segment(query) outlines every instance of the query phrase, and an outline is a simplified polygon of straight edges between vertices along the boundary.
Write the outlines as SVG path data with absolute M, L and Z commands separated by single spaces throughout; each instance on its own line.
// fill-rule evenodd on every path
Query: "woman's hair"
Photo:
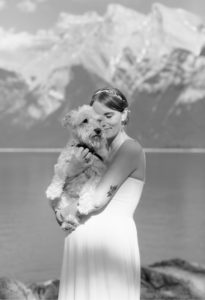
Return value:
M 125 121 L 123 122 L 125 126 L 125 124 L 127 124 L 129 117 L 129 115 L 128 117 L 130 111 L 128 109 L 129 104 L 126 98 L 122 92 L 116 88 L 108 87 L 104 87 L 106 88 L 102 88 L 95 91 L 91 99 L 90 104 L 91 106 L 97 101 L 103 104 L 109 108 L 117 111 L 122 113 L 125 110 L 127 110 L 127 117 Z

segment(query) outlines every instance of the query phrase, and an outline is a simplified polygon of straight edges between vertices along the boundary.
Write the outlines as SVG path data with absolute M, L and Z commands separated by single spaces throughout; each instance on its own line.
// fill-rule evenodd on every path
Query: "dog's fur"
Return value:
M 63 126 L 70 128 L 72 132 L 72 140 L 68 143 L 59 156 L 57 163 L 54 167 L 54 175 L 51 183 L 47 189 L 46 194 L 47 198 L 49 199 L 54 210 L 59 209 L 63 209 L 74 201 L 78 201 L 80 196 L 87 193 L 95 187 L 99 181 L 105 169 L 105 162 L 108 152 L 107 143 L 100 124 L 99 117 L 94 111 L 92 107 L 88 105 L 84 105 L 75 110 L 73 110 L 66 115 L 63 121 Z M 92 158 L 92 162 L 84 165 L 78 170 L 76 170 L 73 164 L 73 159 L 75 155 L 76 147 L 80 147 L 89 148 L 90 152 L 93 153 Z M 65 173 L 64 171 L 65 164 L 69 164 L 69 167 Z

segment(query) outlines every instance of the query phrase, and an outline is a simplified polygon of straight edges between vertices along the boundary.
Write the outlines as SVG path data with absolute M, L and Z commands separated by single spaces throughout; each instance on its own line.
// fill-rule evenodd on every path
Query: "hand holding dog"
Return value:
M 88 166 L 93 163 L 92 162 L 94 157 L 92 153 L 90 152 L 88 148 L 78 147 L 76 147 L 76 151 L 75 152 L 74 157 L 73 157 L 76 162 L 77 165 L 78 163 L 80 167 L 84 167 Z
M 76 147 L 75 151 L 73 154 L 72 159 L 72 163 L 65 163 L 62 169 L 62 167 L 61 166 L 61 170 L 58 171 L 63 172 L 64 176 L 68 176 L 72 174 L 74 176 L 78 174 L 88 167 L 93 163 L 94 158 L 93 154 L 89 151 L 89 149 L 81 147 Z
M 60 212 L 56 214 L 56 217 L 57 221 L 63 230 L 65 230 L 71 232 L 77 228 L 80 224 L 80 219 L 78 218 L 77 211 L 77 204 L 75 203 L 73 203 L 64 208 L 60 210 Z

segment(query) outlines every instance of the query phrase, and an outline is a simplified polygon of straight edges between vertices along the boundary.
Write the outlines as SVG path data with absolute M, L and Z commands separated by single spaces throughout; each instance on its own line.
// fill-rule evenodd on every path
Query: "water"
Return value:
M 64 232 L 59 228 L 44 196 L 44 192 L 49 182 L 58 153 L 0 153 L 0 276 L 9 276 L 14 277 L 27 283 L 55 278 L 59 279 L 63 249 Z M 146 183 L 143 194 L 135 215 L 135 220 L 138 228 L 139 240 L 142 264 L 148 264 L 158 261 L 177 257 L 205 264 L 205 220 L 204 216 L 205 206 L 205 154 L 187 153 L 147 153 L 147 174 Z

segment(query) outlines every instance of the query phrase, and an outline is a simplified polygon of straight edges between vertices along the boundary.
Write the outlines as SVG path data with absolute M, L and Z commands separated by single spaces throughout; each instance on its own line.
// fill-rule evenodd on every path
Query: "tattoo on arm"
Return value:
M 107 194 L 107 197 L 112 197 L 116 190 L 117 190 L 118 186 L 117 185 L 113 186 L 111 185 L 109 190 Z

